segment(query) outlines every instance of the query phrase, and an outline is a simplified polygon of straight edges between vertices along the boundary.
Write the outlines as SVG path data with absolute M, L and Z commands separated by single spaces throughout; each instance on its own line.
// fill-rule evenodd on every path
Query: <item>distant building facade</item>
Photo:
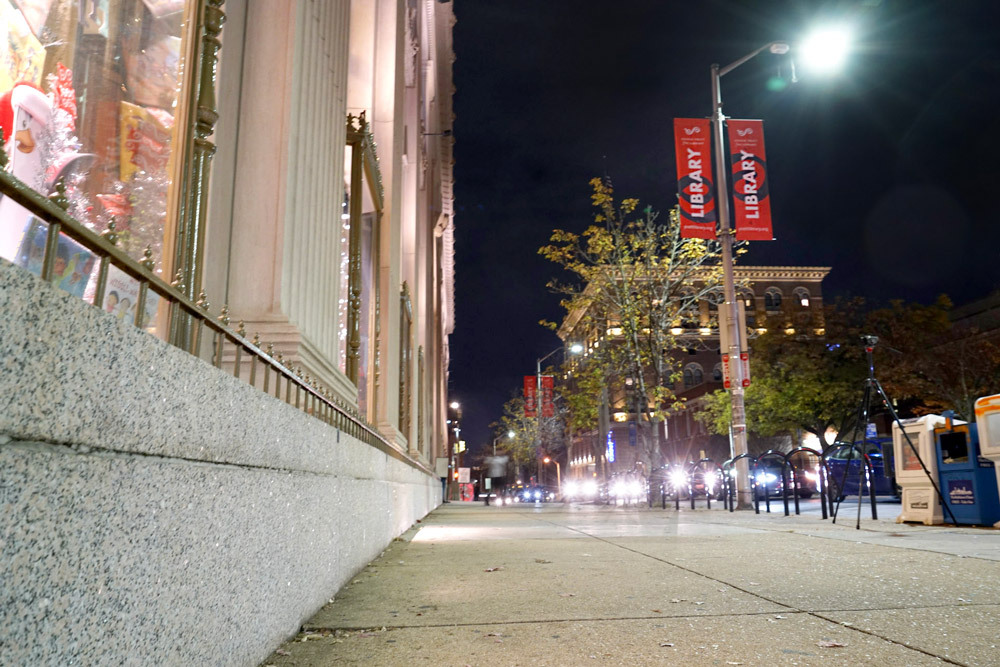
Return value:
M 704 425 L 693 418 L 703 396 L 723 388 L 723 371 L 719 346 L 718 309 L 724 300 L 720 288 L 710 291 L 699 301 L 697 313 L 692 313 L 672 332 L 684 346 L 671 356 L 680 373 L 680 379 L 674 387 L 676 395 L 687 402 L 687 408 L 660 423 L 660 450 L 662 462 L 685 462 L 708 456 L 719 462 L 729 457 L 729 438 L 709 434 Z M 752 338 L 768 331 L 779 330 L 790 336 L 823 336 L 825 331 L 822 283 L 830 271 L 830 267 L 756 266 L 737 266 L 734 271 L 738 297 L 742 302 L 751 356 L 751 381 L 753 375 Z M 600 476 L 632 470 L 642 458 L 639 428 L 635 412 L 629 408 L 625 396 L 611 394 L 606 403 L 608 430 L 575 435 L 568 457 L 569 473 L 572 477 Z M 569 313 L 558 332 L 567 344 L 578 341 L 589 341 L 588 350 L 598 341 L 614 344 L 615 332 L 612 327 L 603 332 L 585 331 L 580 323 L 587 320 L 579 313 Z

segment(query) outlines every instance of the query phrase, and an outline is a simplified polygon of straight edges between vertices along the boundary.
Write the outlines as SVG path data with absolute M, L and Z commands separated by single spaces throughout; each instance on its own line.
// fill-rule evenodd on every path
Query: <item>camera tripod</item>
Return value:
M 860 529 L 860 523 L 863 488 L 861 476 L 862 470 L 868 471 L 864 466 L 865 448 L 865 430 L 870 415 L 873 395 L 877 392 L 893 421 L 897 425 L 908 446 L 931 483 L 939 501 L 953 523 L 958 524 L 951 510 L 944 500 L 938 485 L 920 456 L 918 451 L 904 427 L 889 398 L 875 375 L 873 355 L 874 349 L 878 342 L 878 336 L 864 334 L 861 338 L 867 355 L 869 374 L 865 382 L 863 398 L 858 408 L 857 415 L 848 443 L 851 449 L 839 488 L 844 488 L 851 464 L 855 458 L 855 452 L 859 447 L 856 443 L 860 432 L 862 437 L 860 450 L 858 490 L 858 507 L 856 529 Z M 835 524 L 841 500 L 838 500 L 837 505 L 832 512 L 832 522 Z M 869 479 L 869 484 L 874 484 L 874 480 Z M 875 518 L 873 506 L 873 518 Z

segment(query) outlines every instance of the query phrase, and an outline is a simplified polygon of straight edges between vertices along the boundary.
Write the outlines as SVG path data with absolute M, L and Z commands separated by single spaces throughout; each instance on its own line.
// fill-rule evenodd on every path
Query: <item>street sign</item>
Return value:
M 741 430 L 746 428 L 746 418 L 742 403 L 740 403 L 738 407 L 734 403 L 732 418 L 732 426 L 734 430 Z M 733 387 L 733 393 L 743 393 L 743 389 L 740 387 Z
M 447 477 L 448 473 L 448 457 L 437 457 L 435 460 L 435 472 L 437 476 L 442 478 Z
M 741 352 L 740 357 L 741 362 L 743 369 L 743 376 L 742 387 L 748 387 L 750 383 L 750 377 L 749 354 L 746 352 Z
M 471 468 L 467 467 L 460 467 L 458 470 L 459 476 L 458 480 L 460 484 L 465 484 L 470 483 L 471 475 Z
M 719 325 L 720 351 L 726 353 L 730 351 L 730 346 L 728 325 L 731 320 L 731 308 L 728 303 L 719 304 Z M 740 333 L 740 352 L 748 352 L 748 340 L 746 323 L 745 306 L 743 298 L 737 297 L 737 303 L 738 315 L 737 326 Z
M 724 388 L 729 389 L 731 386 L 731 375 L 729 363 L 729 354 L 722 354 L 722 360 L 723 380 Z

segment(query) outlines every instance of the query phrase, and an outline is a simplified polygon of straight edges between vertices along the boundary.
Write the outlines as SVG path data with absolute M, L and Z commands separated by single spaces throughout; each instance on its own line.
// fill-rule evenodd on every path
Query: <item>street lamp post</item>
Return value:
M 498 436 L 493 439 L 493 456 L 496 457 L 496 452 L 497 442 L 504 436 Z M 512 439 L 515 435 L 514 431 L 508 431 L 506 435 L 507 439 Z
M 744 372 L 740 357 L 744 332 L 739 328 L 738 305 L 735 293 L 733 259 L 733 231 L 730 226 L 729 193 L 727 181 L 729 162 L 725 151 L 721 89 L 720 78 L 765 51 L 780 55 L 788 53 L 791 47 L 785 42 L 774 40 L 724 67 L 715 64 L 711 65 L 712 111 L 711 119 L 714 139 L 715 173 L 719 227 L 718 233 L 722 254 L 725 319 L 729 348 L 721 353 L 728 353 L 730 360 L 736 360 L 731 369 L 733 384 L 731 391 L 731 409 L 732 457 L 747 454 L 746 423 L 744 399 Z M 802 54 L 816 61 L 825 55 L 830 62 L 846 49 L 846 40 L 841 33 L 831 38 L 831 30 L 816 34 L 802 46 Z M 751 505 L 749 482 L 749 463 L 746 456 L 737 461 L 738 508 L 748 509 Z
M 536 453 L 541 449 L 541 428 L 542 408 L 541 399 L 542 389 L 541 374 L 542 362 L 558 352 L 564 349 L 564 347 L 558 347 L 542 357 L 536 360 L 536 392 L 535 397 L 536 419 Z M 579 343 L 574 343 L 569 348 L 569 353 L 578 354 L 583 351 L 583 346 Z M 541 486 L 541 466 L 539 466 L 539 477 L 538 482 Z
M 717 186 L 717 207 L 719 222 L 718 234 L 721 246 L 723 271 L 723 283 L 726 314 L 725 325 L 728 336 L 729 349 L 721 352 L 736 361 L 730 371 L 733 378 L 731 395 L 732 457 L 747 453 L 746 426 L 743 383 L 744 377 L 743 366 L 739 361 L 744 333 L 739 328 L 738 305 L 735 294 L 733 259 L 733 231 L 730 226 L 729 195 L 727 181 L 728 162 L 725 152 L 722 104 L 720 80 L 722 76 L 766 50 L 776 53 L 788 52 L 788 45 L 781 42 L 773 42 L 764 46 L 723 68 L 716 64 L 711 65 L 712 102 L 713 110 L 711 119 L 715 144 L 715 178 Z M 737 462 L 738 507 L 742 509 L 751 507 L 748 458 L 744 457 Z
M 559 462 L 549 457 L 545 457 L 543 460 L 544 463 L 547 463 L 551 462 L 555 463 L 557 470 L 557 495 L 561 496 L 561 471 Z
M 449 445 L 448 458 L 448 474 L 446 478 L 445 502 L 450 502 L 452 483 L 454 475 L 457 470 L 457 465 L 455 459 L 460 431 L 461 405 L 456 401 L 449 403 L 449 408 L 454 411 L 454 420 L 449 420 L 451 429 L 454 433 L 454 439 L 449 435 L 448 441 Z

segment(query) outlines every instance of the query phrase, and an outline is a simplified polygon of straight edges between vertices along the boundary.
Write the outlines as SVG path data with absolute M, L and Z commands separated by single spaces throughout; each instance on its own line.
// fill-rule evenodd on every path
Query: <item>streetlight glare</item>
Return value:
M 508 438 L 514 438 L 516 434 L 515 433 L 515 432 L 511 430 L 507 434 Z
M 571 353 L 578 354 L 583 351 L 583 345 L 579 343 L 574 343 L 569 349 Z
M 841 26 L 818 29 L 810 34 L 796 50 L 799 62 L 808 69 L 819 72 L 832 72 L 840 69 L 847 57 L 851 41 L 850 32 Z
M 454 401 L 450 403 L 450 407 L 457 410 L 460 406 L 460 404 L 456 401 Z

